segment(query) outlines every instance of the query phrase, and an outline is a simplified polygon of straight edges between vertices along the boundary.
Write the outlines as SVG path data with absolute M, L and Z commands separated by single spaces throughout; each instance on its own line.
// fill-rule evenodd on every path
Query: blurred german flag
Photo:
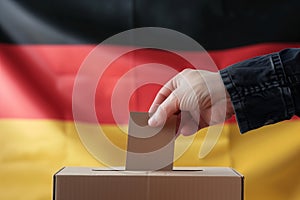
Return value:
M 119 32 L 138 27 L 163 27 L 179 31 L 193 38 L 207 50 L 219 69 L 245 59 L 291 47 L 300 47 L 300 2 L 295 0 L 279 1 L 239 1 L 235 0 L 219 1 L 202 1 L 156 0 L 148 1 L 122 0 L 100 1 L 93 0 L 87 1 L 58 0 L 48 1 L 31 0 L 23 1 L 0 1 L 0 147 L 0 199 L 13 200 L 45 200 L 51 198 L 52 188 L 52 175 L 63 166 L 100 166 L 105 164 L 98 161 L 89 153 L 79 139 L 73 120 L 72 109 L 72 91 L 76 74 L 84 60 L 97 44 Z M 241 135 L 234 118 L 226 122 L 219 140 L 212 152 L 203 159 L 199 159 L 198 152 L 206 134 L 205 129 L 198 132 L 193 143 L 179 159 L 175 161 L 175 166 L 231 166 L 245 175 L 245 200 L 300 200 L 300 133 L 300 123 L 298 118 L 261 128 Z M 126 137 L 117 126 L 112 115 L 110 103 L 113 89 L 119 78 L 134 66 L 128 66 L 128 59 L 133 58 L 124 56 L 111 66 L 99 83 L 105 86 L 95 93 L 95 109 L 103 129 L 112 142 L 122 148 L 126 149 Z M 135 55 L 136 62 L 141 64 L 155 62 L 170 66 L 179 71 L 188 66 L 184 60 L 167 58 L 154 49 L 144 49 Z M 128 107 L 133 110 L 146 111 L 159 88 L 159 85 L 148 85 L 138 89 L 130 99 Z M 179 137 L 176 142 L 176 149 L 183 147 L 188 138 Z M 123 44 L 107 46 L 107 48 L 125 48 L 127 43 Z M 203 52 L 192 52 L 196 55 Z

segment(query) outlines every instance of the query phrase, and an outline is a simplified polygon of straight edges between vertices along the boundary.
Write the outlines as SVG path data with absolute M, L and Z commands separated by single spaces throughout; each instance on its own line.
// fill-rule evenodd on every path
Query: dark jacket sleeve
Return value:
M 285 49 L 285 50 L 278 52 L 253 58 L 230 66 L 220 71 L 221 77 L 230 96 L 235 111 L 236 117 L 241 133 L 264 126 L 265 125 L 272 124 L 284 120 L 289 119 L 294 115 L 300 115 L 300 49 Z

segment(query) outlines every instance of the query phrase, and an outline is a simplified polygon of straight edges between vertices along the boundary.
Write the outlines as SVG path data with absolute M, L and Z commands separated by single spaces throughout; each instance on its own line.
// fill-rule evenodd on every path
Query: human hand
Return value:
M 176 113 L 181 112 L 181 120 L 178 132 L 184 135 L 189 135 L 193 134 L 198 130 L 202 128 L 224 122 L 227 119 L 231 117 L 234 113 L 229 95 L 226 90 L 220 75 L 218 72 L 212 72 L 200 70 L 185 69 L 166 83 L 160 90 L 156 96 L 149 110 L 149 113 L 154 113 L 150 118 L 148 122 L 149 126 L 155 127 L 158 126 L 163 125 L 167 118 Z

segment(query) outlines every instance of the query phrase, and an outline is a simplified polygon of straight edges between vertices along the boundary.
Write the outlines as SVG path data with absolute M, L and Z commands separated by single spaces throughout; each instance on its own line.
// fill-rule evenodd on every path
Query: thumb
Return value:
M 179 106 L 178 99 L 175 95 L 175 91 L 173 91 L 165 100 L 162 104 L 160 104 L 155 112 L 150 118 L 148 121 L 148 125 L 152 127 L 156 127 L 164 124 L 167 119 L 168 118 L 179 110 Z

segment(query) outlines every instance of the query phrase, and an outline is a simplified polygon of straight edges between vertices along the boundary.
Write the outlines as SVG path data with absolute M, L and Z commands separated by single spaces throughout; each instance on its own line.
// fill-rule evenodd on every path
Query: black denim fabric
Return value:
M 226 87 L 230 95 L 235 112 L 240 131 L 242 133 L 261 127 L 265 125 L 272 124 L 284 120 L 289 119 L 294 115 L 300 115 L 300 49 L 293 48 L 295 49 L 287 49 L 274 53 L 253 58 L 230 66 L 220 71 L 221 76 Z

